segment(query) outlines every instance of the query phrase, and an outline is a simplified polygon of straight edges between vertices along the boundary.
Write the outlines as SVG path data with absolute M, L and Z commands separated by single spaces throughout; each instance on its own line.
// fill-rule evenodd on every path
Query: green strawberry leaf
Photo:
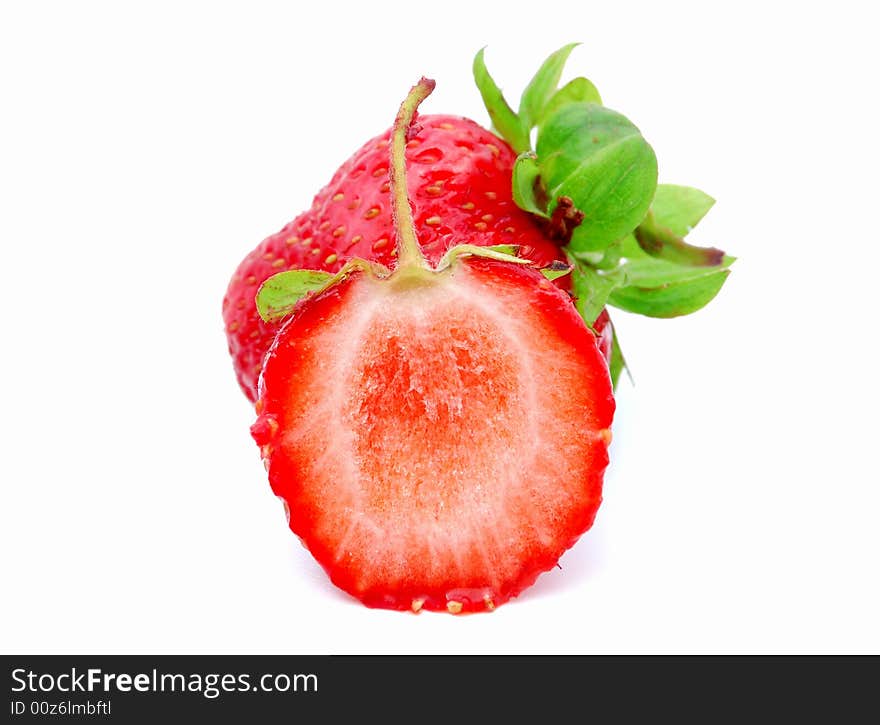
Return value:
M 450 248 L 443 256 L 437 265 L 436 270 L 440 271 L 448 267 L 458 258 L 466 256 L 473 256 L 518 264 L 528 265 L 532 263 L 530 259 L 518 257 L 519 247 L 515 245 L 506 245 L 482 246 L 467 244 L 462 244 Z
M 543 114 L 545 106 L 556 91 L 564 66 L 571 52 L 580 43 L 571 43 L 559 49 L 547 58 L 524 90 L 520 101 L 519 116 L 523 128 L 529 131 L 535 126 Z
M 724 252 L 715 248 L 705 248 L 688 244 L 682 237 L 678 236 L 669 228 L 659 223 L 653 211 L 649 211 L 644 220 L 634 229 L 634 236 L 638 244 L 647 254 L 669 262 L 681 265 L 700 266 L 716 266 L 722 263 Z
M 622 238 L 619 242 L 620 253 L 622 257 L 631 259 L 636 258 L 641 258 L 646 256 L 646 254 L 639 245 L 635 238 L 634 234 L 628 234 Z
M 695 227 L 716 202 L 712 197 L 696 188 L 667 184 L 658 184 L 650 210 L 653 214 L 657 224 L 667 229 L 679 237 L 684 237 Z M 622 254 L 627 257 L 642 256 L 642 251 L 633 235 L 628 235 L 621 240 Z
M 632 234 L 621 240 L 623 256 L 637 258 L 645 254 L 677 264 L 692 266 L 719 266 L 722 262 L 725 254 L 719 249 L 693 246 L 684 241 L 683 237 L 696 226 L 714 204 L 714 199 L 700 190 L 690 187 L 665 184 L 659 184 L 649 212 Z
M 586 264 L 598 268 L 604 257 L 604 250 L 598 251 L 574 251 L 569 248 L 565 248 L 569 255 Z M 638 246 L 633 237 L 632 242 L 638 250 Z
M 689 314 L 702 308 L 717 295 L 730 272 L 729 268 L 735 259 L 726 255 L 718 267 L 693 267 L 678 265 L 652 258 L 630 259 L 618 269 L 625 281 L 611 290 L 607 299 L 608 303 L 623 310 L 652 317 L 667 318 Z
M 489 73 L 484 60 L 484 47 L 476 55 L 473 62 L 473 71 L 474 79 L 490 117 L 494 128 L 509 144 L 518 153 L 529 150 L 531 146 L 528 129 L 508 104 L 504 97 L 502 92 Z
M 619 379 L 622 371 L 626 369 L 631 381 L 633 380 L 622 352 L 614 325 L 609 320 L 612 330 L 612 337 L 611 354 L 609 364 L 609 371 L 612 383 L 613 390 L 616 390 Z
M 574 251 L 569 248 L 565 248 L 569 255 L 574 257 L 578 260 L 599 270 L 606 271 L 614 270 L 619 264 L 621 259 L 624 255 L 625 243 L 631 246 L 626 248 L 635 250 L 634 254 L 638 256 L 644 256 L 644 252 L 640 249 L 632 234 L 614 242 L 603 250 L 597 251 Z
M 540 177 L 540 167 L 533 152 L 527 151 L 519 155 L 513 167 L 512 180 L 513 199 L 520 208 L 542 218 L 550 219 L 550 215 L 546 212 L 547 198 Z
M 572 276 L 572 289 L 576 299 L 576 308 L 588 326 L 592 327 L 608 301 L 614 289 L 622 283 L 625 278 L 620 268 L 604 273 L 589 265 L 581 263 L 575 260 Z
M 728 269 L 737 260 L 732 256 L 724 256 L 720 264 L 715 268 L 695 267 L 675 264 L 642 255 L 642 257 L 628 260 L 617 269 L 624 271 L 626 285 L 634 285 L 646 287 L 657 287 L 667 284 L 695 279 Z
M 572 272 L 573 267 L 560 260 L 555 260 L 548 265 L 540 269 L 545 278 L 551 281 L 553 281 Z
M 482 49 L 474 60 L 474 76 L 495 127 L 519 154 L 511 176 L 514 203 L 547 224 L 558 218 L 565 221 L 564 235 L 558 235 L 571 262 L 572 283 L 577 309 L 590 327 L 607 304 L 653 317 L 672 317 L 693 312 L 713 299 L 728 276 L 734 259 L 718 249 L 693 246 L 683 239 L 713 206 L 713 198 L 693 187 L 657 183 L 657 161 L 653 149 L 625 116 L 604 107 L 596 86 L 582 76 L 557 89 L 566 60 L 576 44 L 568 44 L 546 59 L 523 92 L 518 113 L 513 111 L 485 67 Z M 626 365 L 614 329 L 610 369 L 615 386 Z M 536 153 L 531 153 L 531 129 L 538 126 Z M 541 270 L 550 280 L 563 273 L 561 268 Z
M 537 152 L 543 181 L 551 200 L 567 195 L 585 215 L 583 223 L 575 229 L 569 247 L 576 252 L 602 250 L 632 231 L 645 216 L 650 206 L 657 184 L 657 162 L 653 150 L 635 126 L 621 114 L 593 103 L 574 103 L 563 107 L 545 121 L 539 130 Z
M 579 77 L 572 80 L 555 93 L 544 106 L 537 124 L 539 126 L 564 106 L 579 102 L 602 104 L 601 98 L 594 84 L 586 78 Z
M 322 289 L 333 279 L 334 275 L 326 272 L 311 270 L 288 270 L 274 275 L 269 278 L 260 286 L 256 298 L 256 305 L 261 318 L 266 322 L 277 321 L 291 313 L 297 302 L 309 293 Z
M 698 223 L 716 202 L 712 197 L 696 188 L 669 184 L 658 184 L 652 204 L 652 210 L 658 223 L 667 228 L 675 235 L 682 237 L 686 236 Z
M 518 245 L 510 244 L 500 244 L 480 248 L 515 257 L 519 256 L 520 247 Z

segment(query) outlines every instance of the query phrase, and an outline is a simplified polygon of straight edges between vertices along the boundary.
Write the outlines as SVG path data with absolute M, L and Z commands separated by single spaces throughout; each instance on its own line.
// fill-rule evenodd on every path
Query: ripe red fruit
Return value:
M 398 258 L 394 271 L 354 262 L 322 290 L 300 301 L 279 331 L 265 360 L 253 436 L 260 447 L 274 492 L 285 500 L 290 526 L 337 585 L 372 607 L 459 612 L 492 610 L 533 583 L 591 525 L 600 501 L 614 406 L 609 372 L 596 341 L 567 295 L 524 260 L 470 245 L 456 247 L 442 260 L 431 250 L 471 239 L 458 236 L 419 246 L 406 192 L 405 137 L 415 108 L 434 86 L 424 79 L 403 103 L 392 136 L 390 204 L 395 217 Z
M 273 274 L 288 269 L 316 269 L 334 272 L 355 256 L 394 267 L 397 240 L 391 215 L 388 144 L 390 129 L 364 145 L 340 167 L 329 184 L 317 194 L 310 209 L 263 242 L 244 259 L 233 276 L 222 304 L 229 348 L 240 385 L 250 400 L 254 401 L 263 358 L 278 330 L 278 324 L 261 321 L 253 301 L 260 284 Z M 434 265 L 451 246 L 465 242 L 477 245 L 513 244 L 521 247 L 520 254 L 543 266 L 563 257 L 559 247 L 546 237 L 529 214 L 517 207 L 512 198 L 511 171 L 516 155 L 504 141 L 468 119 L 443 115 L 420 116 L 416 133 L 411 134 L 406 150 L 409 197 L 423 255 Z M 565 276 L 558 283 L 567 289 L 570 281 Z

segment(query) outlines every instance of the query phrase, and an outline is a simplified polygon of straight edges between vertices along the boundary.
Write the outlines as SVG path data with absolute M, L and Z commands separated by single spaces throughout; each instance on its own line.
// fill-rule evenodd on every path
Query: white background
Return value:
M 0 12 L 0 237 L 2 260 L 2 461 L 0 648 L 7 652 L 268 652 L 299 653 L 880 652 L 880 477 L 877 470 L 878 107 L 876 38 L 864 3 L 602 3 L 486 4 L 448 0 L 443 3 L 78 3 L 6 2 Z M 453 112 L 488 122 L 470 77 L 471 57 L 486 44 L 488 65 L 513 100 L 548 52 L 579 39 L 566 75 L 588 74 L 609 104 L 634 120 L 658 153 L 662 181 L 698 185 L 720 200 L 693 237 L 740 257 L 720 298 L 692 317 L 667 322 L 616 315 L 637 386 L 622 384 L 605 499 L 594 528 L 535 587 L 489 616 L 410 615 L 367 609 L 334 588 L 287 528 L 247 430 L 254 416 L 233 378 L 219 311 L 225 285 L 241 256 L 301 211 L 351 151 L 389 125 L 404 94 L 422 73 L 439 82 L 424 112 Z

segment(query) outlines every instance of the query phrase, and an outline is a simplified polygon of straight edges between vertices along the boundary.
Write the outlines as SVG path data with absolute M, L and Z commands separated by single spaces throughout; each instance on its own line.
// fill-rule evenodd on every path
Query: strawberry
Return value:
M 717 249 L 692 246 L 684 238 L 715 202 L 696 188 L 657 183 L 657 161 L 652 148 L 627 118 L 603 105 L 595 86 L 583 76 L 557 87 L 572 44 L 551 54 L 525 89 L 516 113 L 486 70 L 481 50 L 473 60 L 474 77 L 499 138 L 469 120 L 452 116 L 423 116 L 414 124 L 416 109 L 434 85 L 423 79 L 407 97 L 392 129 L 366 143 L 316 196 L 312 208 L 262 243 L 238 266 L 223 303 L 227 335 L 240 385 L 256 406 L 257 419 L 252 428 L 274 491 L 284 502 L 290 526 L 337 585 L 371 607 L 458 612 L 491 610 L 524 590 L 591 526 L 600 502 L 614 407 L 613 389 L 625 364 L 607 306 L 662 319 L 695 312 L 716 296 L 736 260 Z
M 310 209 L 263 242 L 244 259 L 233 276 L 222 305 L 229 348 L 240 385 L 250 400 L 254 401 L 262 360 L 278 330 L 278 324 L 261 321 L 253 301 L 259 286 L 270 276 L 284 269 L 315 269 L 335 272 L 355 256 L 391 267 L 395 264 L 396 238 L 391 216 L 388 170 L 389 130 L 365 144 L 338 169 L 330 183 L 317 194 Z M 507 143 L 469 119 L 444 115 L 420 116 L 418 129 L 412 131 L 407 146 L 408 189 L 423 255 L 434 265 L 453 244 L 464 239 L 475 245 L 511 244 L 520 247 L 520 254 L 543 266 L 564 257 L 556 244 L 548 238 L 532 216 L 515 205 L 512 199 L 511 172 L 516 156 Z M 559 284 L 570 287 L 567 276 Z
M 290 526 L 338 586 L 371 606 L 410 610 L 481 611 L 493 609 L 525 589 L 589 528 L 599 507 L 614 405 L 608 369 L 592 332 L 568 297 L 530 262 L 494 245 L 533 239 L 523 230 L 505 231 L 521 217 L 492 198 L 492 234 L 474 227 L 474 210 L 460 208 L 487 188 L 477 184 L 480 163 L 461 163 L 463 177 L 435 175 L 458 167 L 456 162 L 423 169 L 405 157 L 406 137 L 418 105 L 432 90 L 434 82 L 422 79 L 403 103 L 392 131 L 390 159 L 379 168 L 390 173 L 388 195 L 367 197 L 368 187 L 347 180 L 352 170 L 346 166 L 311 214 L 287 232 L 302 237 L 321 219 L 351 219 L 351 215 L 331 216 L 348 193 L 392 211 L 393 229 L 383 228 L 396 249 L 376 258 L 375 239 L 363 242 L 367 258 L 354 257 L 336 274 L 292 270 L 272 278 L 260 291 L 259 308 L 266 318 L 285 317 L 262 368 L 253 437 L 260 447 L 273 491 L 286 502 Z M 436 208 L 424 181 L 444 181 L 446 217 L 434 223 L 426 215 Z M 344 234 L 367 232 L 368 221 L 349 222 Z M 459 121 L 451 130 L 457 139 L 470 124 Z M 438 144 L 417 147 L 435 158 Z M 407 169 L 417 169 L 414 182 L 407 183 Z M 484 154 L 487 163 L 507 152 Z M 330 248 L 351 252 L 358 244 Z M 478 245 L 487 237 L 494 246 Z

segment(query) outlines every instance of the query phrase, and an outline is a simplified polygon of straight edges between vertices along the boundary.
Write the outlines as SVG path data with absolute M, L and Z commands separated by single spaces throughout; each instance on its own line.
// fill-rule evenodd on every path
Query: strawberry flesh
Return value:
M 491 610 L 525 589 L 590 527 L 599 505 L 614 405 L 608 370 L 593 333 L 586 327 L 566 293 L 544 279 L 535 269 L 471 256 L 417 284 L 395 284 L 358 271 L 300 304 L 278 333 L 265 362 L 253 435 L 262 451 L 274 492 L 285 501 L 291 527 L 338 586 L 372 607 L 459 612 Z

